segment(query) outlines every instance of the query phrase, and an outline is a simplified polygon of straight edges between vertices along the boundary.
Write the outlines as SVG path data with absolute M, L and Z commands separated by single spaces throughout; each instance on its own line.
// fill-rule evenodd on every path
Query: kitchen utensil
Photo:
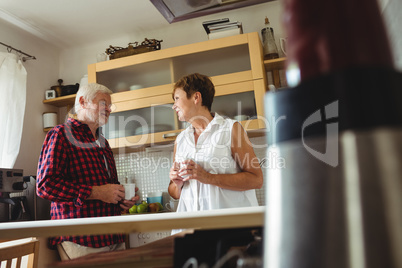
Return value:
M 281 50 L 285 56 L 287 56 L 286 47 L 287 38 L 280 38 L 279 41 Z
M 73 85 L 68 85 L 62 86 L 62 96 L 73 95 L 71 94 L 76 94 L 79 88 L 79 84 L 77 83 Z
M 53 86 L 52 85 L 51 90 L 54 90 L 56 93 L 56 97 L 61 97 L 62 95 L 62 86 L 63 80 L 61 79 L 59 79 L 57 80 L 59 85 L 55 86 Z
M 44 129 L 49 128 L 51 128 L 57 125 L 57 113 L 53 112 L 45 112 L 47 113 L 43 113 L 42 118 L 43 116 L 43 127 Z
M 148 204 L 158 202 L 162 204 L 163 203 L 162 200 L 162 192 L 149 192 L 147 198 L 147 202 Z
M 265 21 L 265 23 L 266 27 L 261 30 L 262 39 L 264 56 L 264 60 L 279 58 L 278 50 L 276 44 L 274 36 L 274 31 L 272 27 L 270 27 L 269 19 L 266 16 Z
M 64 86 L 62 85 L 63 81 L 62 79 L 58 79 L 58 81 L 59 85 L 51 87 L 51 90 L 55 90 L 57 98 L 58 97 L 74 94 L 78 91 L 79 85 L 77 82 L 75 85 L 68 85 Z

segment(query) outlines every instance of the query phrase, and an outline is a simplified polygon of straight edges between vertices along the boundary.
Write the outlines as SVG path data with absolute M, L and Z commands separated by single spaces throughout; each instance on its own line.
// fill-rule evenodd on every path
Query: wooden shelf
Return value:
M 73 105 L 75 101 L 76 94 L 71 94 L 73 95 L 70 95 L 59 97 L 52 99 L 44 100 L 43 103 L 45 104 L 49 104 L 58 107 L 62 107 L 70 105 Z
M 281 58 L 280 58 L 268 60 L 264 60 L 264 65 L 266 72 L 276 70 L 285 69 L 285 65 L 286 59 L 285 57 Z

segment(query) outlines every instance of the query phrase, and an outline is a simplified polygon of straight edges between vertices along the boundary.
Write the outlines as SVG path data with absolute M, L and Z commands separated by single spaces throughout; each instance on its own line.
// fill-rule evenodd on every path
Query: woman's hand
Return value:
M 184 184 L 183 179 L 179 174 L 180 167 L 180 163 L 176 162 L 174 162 L 170 170 L 169 177 L 171 181 L 175 184 L 177 188 L 181 189 L 183 185 Z
M 206 171 L 199 165 L 192 160 L 188 159 L 180 163 L 180 167 L 181 167 L 178 171 L 178 175 L 183 178 L 183 182 L 193 179 L 197 180 L 203 183 L 208 183 L 209 181 L 210 174 Z

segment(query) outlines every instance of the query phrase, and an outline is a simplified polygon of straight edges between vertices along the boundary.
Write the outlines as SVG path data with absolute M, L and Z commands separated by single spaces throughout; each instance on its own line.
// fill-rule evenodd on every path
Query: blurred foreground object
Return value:
M 394 67 L 389 42 L 381 15 L 376 0 L 340 0 L 336 1 L 330 0 L 325 1 L 311 0 L 283 0 L 284 7 L 283 24 L 288 38 L 287 43 L 287 55 L 288 63 L 297 65 L 300 70 L 301 81 L 322 74 L 348 67 L 361 66 L 371 66 Z
M 304 0 L 284 0 L 284 25 L 288 36 L 287 47 L 288 66 L 293 67 L 294 77 L 299 78 L 294 87 L 266 94 L 265 104 L 266 118 L 272 120 L 267 138 L 269 146 L 268 155 L 281 160 L 284 166 L 269 168 L 266 185 L 266 202 L 267 206 L 264 243 L 265 252 L 264 267 L 331 268 L 402 268 L 401 250 L 402 246 L 402 144 L 402 74 L 395 71 L 389 44 L 382 19 L 375 0 Z

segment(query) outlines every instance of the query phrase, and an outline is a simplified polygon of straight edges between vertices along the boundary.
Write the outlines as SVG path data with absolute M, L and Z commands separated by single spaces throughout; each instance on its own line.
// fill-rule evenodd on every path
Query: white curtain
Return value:
M 26 86 L 27 74 L 25 69 L 17 55 L 9 53 L 0 52 L 0 168 L 13 168 L 19 152 L 23 126 L 23 122 L 26 102 Z

